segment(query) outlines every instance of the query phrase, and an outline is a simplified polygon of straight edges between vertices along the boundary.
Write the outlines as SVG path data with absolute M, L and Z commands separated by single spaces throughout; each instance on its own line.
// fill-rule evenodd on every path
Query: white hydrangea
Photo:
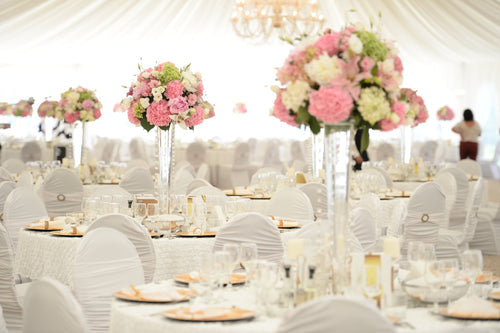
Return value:
M 395 69 L 394 68 L 394 60 L 391 58 L 387 58 L 389 59 L 384 60 L 382 64 L 383 72 L 388 75 L 392 75 Z
M 360 95 L 358 102 L 358 109 L 363 119 L 367 121 L 372 125 L 385 118 L 389 118 L 391 111 L 390 104 L 386 97 L 385 92 L 380 88 L 373 86 L 371 87 L 362 89 Z
M 77 92 L 72 91 L 68 93 L 66 97 L 69 103 L 74 104 L 77 102 L 80 96 L 81 95 Z
M 141 98 L 139 101 L 142 107 L 145 109 L 148 107 L 149 107 L 150 103 L 148 98 Z
M 123 108 L 127 110 L 128 109 L 130 108 L 132 99 L 133 99 L 132 96 L 129 96 L 127 97 L 123 99 L 122 99 L 121 103 L 120 103 Z
M 145 71 L 145 72 L 142 73 L 142 77 L 145 79 L 149 79 L 151 75 L 150 73 Z
M 327 85 L 336 77 L 341 73 L 341 69 L 339 67 L 337 62 L 336 57 L 330 57 L 325 53 L 318 58 L 312 61 L 304 66 L 306 72 L 309 77 L 314 81 L 321 85 Z
M 361 53 L 363 49 L 363 45 L 362 41 L 358 38 L 356 34 L 352 34 L 349 40 L 349 50 L 356 54 L 360 54 Z
M 288 85 L 286 90 L 282 93 L 282 101 L 286 108 L 293 111 L 298 112 L 299 107 L 301 106 L 308 97 L 311 89 L 308 83 L 304 81 L 295 81 Z
M 182 79 L 181 81 L 186 90 L 190 92 L 196 92 L 198 84 L 198 80 L 194 74 L 189 70 L 185 70 L 187 71 L 182 72 Z

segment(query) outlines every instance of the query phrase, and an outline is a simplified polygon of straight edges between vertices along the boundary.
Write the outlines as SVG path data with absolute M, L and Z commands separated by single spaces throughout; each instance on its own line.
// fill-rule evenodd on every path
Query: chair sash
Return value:
M 404 238 L 403 247 L 406 248 L 409 241 L 419 241 L 430 244 L 434 244 L 438 241 L 439 230 L 440 226 L 445 224 L 445 213 L 433 213 L 433 214 L 410 212 L 407 215 L 405 220 L 403 238 Z
M 47 191 L 42 187 L 38 193 L 41 197 L 44 202 L 48 212 L 52 216 L 64 216 L 66 213 L 77 212 L 81 211 L 81 208 L 83 196 L 83 192 L 65 193 L 56 193 Z

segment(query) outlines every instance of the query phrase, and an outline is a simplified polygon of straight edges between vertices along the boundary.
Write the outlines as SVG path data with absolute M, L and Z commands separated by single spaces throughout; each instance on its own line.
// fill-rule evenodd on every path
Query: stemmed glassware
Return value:
M 240 262 L 240 248 L 238 244 L 228 243 L 227 243 L 223 245 L 223 251 L 228 253 L 228 258 L 230 269 L 228 285 L 229 288 L 232 285 L 231 280 L 232 273 L 236 267 Z
M 436 313 L 438 309 L 438 293 L 440 288 L 443 284 L 444 276 L 440 273 L 442 272 L 440 266 L 441 262 L 437 261 L 427 262 L 424 278 L 427 286 L 428 286 L 431 293 L 431 297 L 433 300 L 433 309 Z
M 242 243 L 240 249 L 240 258 L 241 264 L 243 267 L 247 272 L 247 274 L 249 269 L 248 265 L 250 261 L 255 260 L 258 258 L 258 249 L 256 244 L 254 243 L 249 242 L 245 243 Z
M 159 233 L 159 223 L 158 219 L 159 211 L 159 205 L 156 203 L 151 203 L 147 204 L 147 216 L 150 221 L 152 225 L 152 231 L 157 233 L 158 231 Z
M 481 274 L 483 266 L 483 261 L 482 254 L 480 250 L 466 250 L 462 255 L 462 268 L 469 280 L 471 284 L 468 294 L 470 296 L 472 295 L 475 286 L 476 278 Z
M 458 260 L 454 259 L 441 260 L 442 265 L 440 267 L 440 272 L 443 276 L 443 284 L 446 289 L 446 293 L 448 308 L 451 304 L 451 298 L 450 294 L 458 280 L 459 276 L 459 271 Z

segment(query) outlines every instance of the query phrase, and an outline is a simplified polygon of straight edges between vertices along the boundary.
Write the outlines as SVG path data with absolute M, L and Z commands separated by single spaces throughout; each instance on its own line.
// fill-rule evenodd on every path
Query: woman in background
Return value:
M 460 134 L 461 138 L 460 145 L 460 159 L 464 159 L 469 158 L 476 161 L 478 150 L 478 138 L 481 134 L 481 127 L 474 119 L 473 113 L 470 109 L 466 109 L 463 113 L 464 120 L 455 125 L 452 129 L 453 132 Z

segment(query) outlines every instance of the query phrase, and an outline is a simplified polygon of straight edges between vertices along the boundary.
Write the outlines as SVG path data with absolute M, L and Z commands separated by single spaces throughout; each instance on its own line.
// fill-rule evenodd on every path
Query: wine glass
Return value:
M 382 290 L 380 284 L 381 284 L 380 277 L 380 270 L 378 265 L 366 265 L 363 274 L 363 291 L 366 296 L 372 299 L 374 299 L 381 294 Z
M 146 204 L 144 203 L 136 203 L 135 206 L 135 210 L 134 215 L 142 224 L 147 215 Z
M 231 276 L 233 271 L 240 261 L 240 248 L 238 244 L 230 243 L 228 243 L 223 245 L 223 251 L 227 252 L 229 255 L 230 275 L 228 284 L 229 288 L 232 284 L 231 283 Z
M 155 203 L 148 203 L 147 206 L 147 216 L 151 222 L 153 226 L 153 232 L 159 232 L 158 224 L 158 218 L 160 214 L 159 211 L 159 204 Z
M 428 262 L 426 266 L 426 270 L 424 276 L 425 283 L 429 287 L 433 301 L 433 308 L 434 312 L 438 312 L 438 292 L 443 282 L 442 283 L 444 277 L 440 274 L 441 270 L 440 267 L 441 263 L 438 261 L 434 261 L 432 262 Z
M 230 280 L 231 268 L 231 261 L 229 252 L 222 250 L 224 251 L 215 251 L 213 255 L 213 265 L 216 276 L 217 283 L 219 287 L 223 287 Z
M 462 268 L 471 283 L 469 290 L 468 295 L 471 296 L 473 292 L 477 276 L 481 273 L 483 266 L 483 261 L 482 254 L 480 250 L 466 250 L 462 255 Z
M 251 242 L 245 242 L 247 243 L 242 243 L 240 249 L 240 259 L 242 267 L 246 270 L 247 274 L 248 272 L 248 262 L 257 259 L 258 255 L 258 249 L 256 244 Z
M 448 308 L 451 304 L 451 300 L 450 293 L 457 282 L 459 277 L 459 271 L 458 260 L 454 259 L 448 259 L 446 260 L 442 260 L 442 265 L 440 266 L 441 274 L 443 274 L 443 284 L 446 289 L 446 294 L 448 306 Z

